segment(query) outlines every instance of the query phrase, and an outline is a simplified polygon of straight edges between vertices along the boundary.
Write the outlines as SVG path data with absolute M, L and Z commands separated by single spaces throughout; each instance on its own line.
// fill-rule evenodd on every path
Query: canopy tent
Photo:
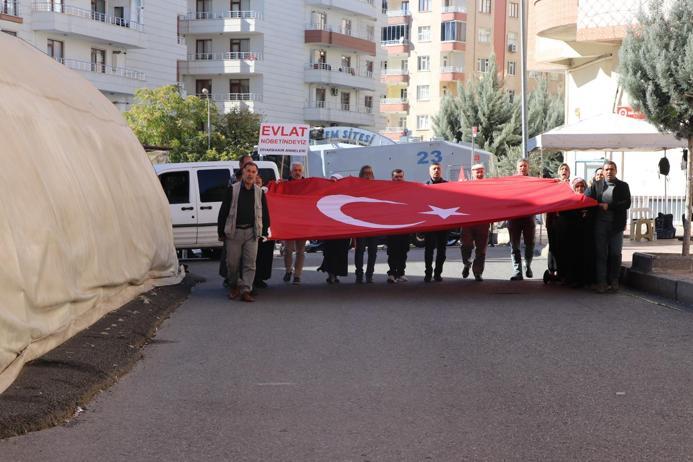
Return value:
M 0 33 L 0 173 L 0 363 L 0 392 L 7 388 L 26 362 L 38 357 L 141 293 L 159 285 L 177 283 L 182 277 L 173 242 L 168 202 L 144 150 L 126 123 L 122 115 L 107 98 L 83 77 L 19 39 Z
M 666 149 L 683 148 L 687 147 L 687 141 L 683 139 L 679 140 L 675 138 L 673 134 L 659 132 L 656 127 L 647 121 L 612 114 L 603 114 L 577 122 L 573 124 L 560 126 L 534 137 L 528 141 L 528 150 L 559 151 L 615 151 L 619 152 L 628 151 L 657 151 Z

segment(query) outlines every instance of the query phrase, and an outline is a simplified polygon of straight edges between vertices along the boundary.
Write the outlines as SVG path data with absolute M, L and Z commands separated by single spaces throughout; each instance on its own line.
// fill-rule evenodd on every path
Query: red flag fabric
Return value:
M 329 239 L 411 233 L 458 228 L 464 225 L 498 221 L 542 213 L 583 208 L 598 205 L 594 200 L 574 193 L 568 184 L 557 180 L 520 176 L 507 177 L 429 185 L 403 181 L 367 180 L 351 177 L 335 181 L 316 178 L 270 184 L 267 197 L 271 220 L 271 234 L 273 239 Z

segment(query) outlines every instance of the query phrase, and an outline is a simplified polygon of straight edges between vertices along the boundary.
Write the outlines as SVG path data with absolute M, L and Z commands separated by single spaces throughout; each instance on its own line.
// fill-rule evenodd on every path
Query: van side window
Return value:
M 273 169 L 269 168 L 261 168 L 259 171 L 260 176 L 263 178 L 263 184 L 267 184 L 269 181 L 276 180 L 275 173 Z
M 159 177 L 161 184 L 170 204 L 185 204 L 190 203 L 189 192 L 189 173 L 186 171 L 178 171 L 176 172 L 172 172 L 162 173 Z
M 198 170 L 197 174 L 199 189 L 200 201 L 204 203 L 215 202 L 222 202 L 224 198 L 224 195 L 229 185 L 230 173 L 228 169 L 210 169 L 208 170 Z

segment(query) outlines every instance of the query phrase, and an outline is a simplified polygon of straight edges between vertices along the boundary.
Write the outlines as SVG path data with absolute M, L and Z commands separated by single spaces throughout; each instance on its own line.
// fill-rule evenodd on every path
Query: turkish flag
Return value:
M 329 239 L 423 232 L 456 228 L 466 225 L 499 221 L 542 213 L 584 208 L 598 205 L 590 198 L 575 194 L 567 183 L 556 180 L 521 176 L 427 185 L 403 181 L 367 180 L 351 177 L 335 181 L 317 178 L 270 184 L 267 196 L 271 222 L 272 239 Z

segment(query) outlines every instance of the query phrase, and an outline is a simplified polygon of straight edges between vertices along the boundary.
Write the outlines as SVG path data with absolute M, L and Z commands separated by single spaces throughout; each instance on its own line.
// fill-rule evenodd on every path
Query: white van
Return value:
M 201 249 L 222 247 L 217 235 L 217 219 L 220 207 L 231 178 L 239 169 L 238 161 L 156 164 L 154 168 L 169 202 L 175 247 L 179 249 L 201 248 Z M 265 182 L 279 178 L 279 173 L 275 162 L 257 161 L 259 172 Z

